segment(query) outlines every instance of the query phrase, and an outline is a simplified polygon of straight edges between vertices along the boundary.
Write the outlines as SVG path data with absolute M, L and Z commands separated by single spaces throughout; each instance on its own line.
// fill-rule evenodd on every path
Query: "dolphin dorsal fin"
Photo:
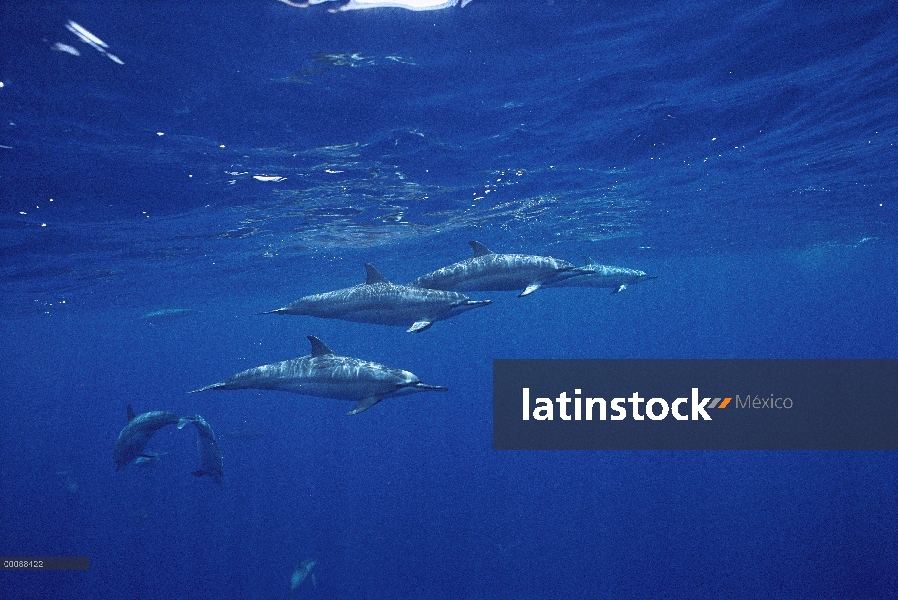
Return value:
M 326 344 L 324 344 L 321 340 L 314 336 L 310 335 L 309 334 L 308 338 L 311 344 L 311 356 L 315 357 L 324 355 L 335 354 Z
M 367 272 L 366 281 L 365 283 L 368 285 L 379 283 L 390 283 L 373 265 L 369 263 L 365 263 L 365 267 Z
M 494 253 L 481 243 L 472 240 L 468 242 L 472 248 L 474 253 L 473 255 L 475 258 L 478 257 Z
M 131 405 L 129 403 L 127 406 L 127 416 L 128 422 L 132 421 L 135 417 L 136 416 Z
M 585 266 L 590 266 L 596 264 L 596 262 L 589 256 L 584 256 Z

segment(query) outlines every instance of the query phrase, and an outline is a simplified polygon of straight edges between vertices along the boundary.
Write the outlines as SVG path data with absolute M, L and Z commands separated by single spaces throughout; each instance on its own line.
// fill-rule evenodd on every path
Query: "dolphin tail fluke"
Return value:
M 177 427 L 180 430 L 189 423 L 194 423 L 197 419 L 197 417 L 181 417 L 178 422 Z
M 206 475 L 206 473 L 204 470 L 200 469 L 201 470 L 197 470 L 190 473 L 193 475 L 199 477 Z
M 357 414 L 364 411 L 373 406 L 381 401 L 382 397 L 380 396 L 374 396 L 372 397 L 365 398 L 358 402 L 358 403 L 353 409 L 346 413 L 348 417 L 349 416 Z

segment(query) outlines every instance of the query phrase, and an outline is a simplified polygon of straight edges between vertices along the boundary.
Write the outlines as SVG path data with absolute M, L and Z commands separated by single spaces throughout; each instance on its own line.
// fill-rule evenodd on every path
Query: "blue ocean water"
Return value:
M 893 598 L 898 590 L 898 456 L 890 452 L 494 452 L 491 447 L 493 358 L 898 358 L 898 15 L 892 2 L 592 2 L 569 0 L 475 0 L 464 8 L 420 12 L 380 9 L 331 14 L 322 6 L 299 9 L 271 0 L 146 3 L 43 1 L 0 4 L 0 292 L 0 555 L 90 556 L 89 572 L 0 572 L 2 598 L 284 598 L 296 563 L 314 557 L 317 587 L 303 582 L 294 598 Z M 257 314 L 310 294 L 361 283 L 367 261 L 397 284 L 469 256 L 472 238 L 497 251 L 549 255 L 579 263 L 583 256 L 660 275 L 616 295 L 587 288 L 546 289 L 520 299 L 512 292 L 470 292 L 495 304 L 440 322 L 424 333 L 339 321 Z M 389 399 L 352 418 L 347 403 L 269 391 L 187 392 L 253 366 L 303 356 L 311 333 L 341 353 L 404 368 L 450 392 Z M 116 471 L 111 454 L 128 406 L 203 415 L 221 437 L 225 488 L 189 474 L 197 468 L 194 433 L 165 428 L 150 443 L 162 456 L 157 468 Z M 105 43 L 89 45 L 66 25 L 73 22 Z M 167 319 L 140 318 L 161 309 L 190 309 Z

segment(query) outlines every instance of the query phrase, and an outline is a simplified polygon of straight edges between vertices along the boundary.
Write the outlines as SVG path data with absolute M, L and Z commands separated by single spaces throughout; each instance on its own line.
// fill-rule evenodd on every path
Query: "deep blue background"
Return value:
M 898 459 L 894 453 L 656 452 L 492 452 L 491 373 L 493 358 L 855 358 L 898 357 L 898 82 L 898 23 L 892 3 L 716 2 L 613 3 L 476 0 L 463 9 L 418 13 L 395 9 L 329 14 L 320 7 L 298 9 L 271 2 L 27 2 L 0 6 L 0 296 L 0 555 L 89 555 L 90 572 L 0 573 L 2 598 L 286 597 L 294 564 L 315 557 L 318 588 L 303 584 L 298 596 L 329 598 L 711 598 L 890 598 L 898 587 Z M 368 261 L 398 283 L 468 256 L 470 238 L 499 251 L 552 255 L 579 263 L 583 256 L 660 275 L 617 295 L 586 289 L 541 290 L 520 300 L 512 293 L 470 293 L 496 302 L 411 335 L 398 328 L 256 314 L 308 294 L 360 283 Z M 260 391 L 185 393 L 246 368 L 307 354 L 309 333 L 339 352 L 407 369 L 451 392 L 390 399 L 351 419 L 345 402 Z M 114 470 L 112 452 L 127 406 L 203 415 L 222 438 L 225 490 L 188 473 L 197 468 L 193 431 L 162 430 L 150 445 L 166 454 L 157 470 Z M 64 29 L 72 19 L 102 39 L 125 64 L 115 64 Z M 139 317 L 160 307 L 197 309 L 184 318 L 150 324 Z M 75 46 L 81 56 L 51 50 L 56 42 Z

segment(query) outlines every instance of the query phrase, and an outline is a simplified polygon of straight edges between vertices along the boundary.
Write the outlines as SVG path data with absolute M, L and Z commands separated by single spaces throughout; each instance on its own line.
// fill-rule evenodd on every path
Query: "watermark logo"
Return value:
M 898 449 L 898 403 L 886 400 L 898 396 L 898 361 L 802 360 L 498 360 L 494 362 L 494 449 Z M 725 391 L 763 390 L 767 393 L 719 393 Z
M 654 397 L 647 400 L 636 391 L 629 398 L 617 397 L 608 401 L 601 397 L 581 397 L 582 389 L 574 389 L 574 398 L 568 397 L 566 392 L 562 392 L 553 400 L 558 406 L 558 415 L 561 420 L 592 421 L 595 415 L 598 420 L 620 421 L 628 418 L 628 408 L 625 404 L 630 404 L 629 417 L 638 421 L 647 419 L 658 421 L 671 416 L 678 421 L 690 420 L 690 413 L 682 414 L 681 410 L 685 404 L 691 409 L 691 420 L 713 420 L 705 409 L 725 408 L 733 398 L 714 398 L 706 397 L 699 400 L 698 388 L 692 388 L 691 403 L 689 398 L 683 397 L 677 398 L 671 403 L 660 397 Z M 523 421 L 530 420 L 531 416 L 536 420 L 553 420 L 555 415 L 553 401 L 548 397 L 536 398 L 531 404 L 529 387 L 522 390 Z M 573 416 L 568 412 L 570 403 L 573 403 Z

